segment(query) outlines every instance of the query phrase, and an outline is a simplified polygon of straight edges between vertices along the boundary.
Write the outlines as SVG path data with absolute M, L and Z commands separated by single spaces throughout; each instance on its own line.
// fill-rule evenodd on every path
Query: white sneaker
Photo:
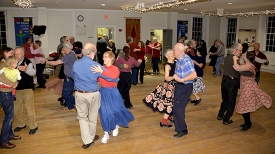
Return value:
M 105 133 L 101 140 L 101 143 L 105 143 L 103 144 L 107 143 L 108 139 L 109 139 L 109 135 L 108 132 L 103 132 Z
M 117 136 L 119 132 L 119 126 L 117 124 L 116 127 L 113 131 L 112 134 L 113 136 Z

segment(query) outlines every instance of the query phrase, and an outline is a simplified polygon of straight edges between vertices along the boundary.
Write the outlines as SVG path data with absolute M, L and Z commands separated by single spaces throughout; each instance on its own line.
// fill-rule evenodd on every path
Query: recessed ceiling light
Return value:
M 234 3 L 228 3 L 230 5 Z
M 100 5 L 105 6 L 104 2 L 103 4 Z
M 185 9 L 183 10 L 187 10 L 189 9 Z
M 57 4 L 61 3 L 57 1 L 58 2 L 54 2 Z

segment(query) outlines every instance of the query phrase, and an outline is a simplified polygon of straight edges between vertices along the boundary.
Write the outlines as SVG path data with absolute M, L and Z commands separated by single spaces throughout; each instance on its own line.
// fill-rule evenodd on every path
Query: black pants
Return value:
M 37 82 L 39 86 L 45 86 L 46 81 L 43 75 L 44 67 L 45 69 L 45 64 L 36 64 L 36 70 Z
M 187 129 L 186 123 L 185 120 L 185 111 L 186 105 L 187 105 L 191 94 L 193 89 L 193 85 L 192 83 L 188 84 L 176 83 L 175 85 L 174 98 L 174 102 L 173 111 L 174 117 L 175 131 L 177 132 L 181 132 Z
M 236 102 L 237 93 L 238 91 L 238 87 L 239 81 L 237 80 L 225 78 L 223 78 L 222 81 L 221 85 L 222 101 L 218 115 L 219 117 L 223 117 L 223 121 L 226 122 L 228 122 L 233 114 Z
M 129 72 L 120 72 L 120 77 L 119 75 L 120 81 L 119 79 L 118 85 L 117 87 L 124 101 L 124 105 L 127 107 L 131 107 L 132 105 L 131 100 L 130 102 L 130 97 L 129 92 L 131 88 L 131 84 L 132 82 L 131 77 L 131 73 Z
M 103 54 L 99 53 L 97 53 L 97 60 L 99 64 L 103 65 L 104 61 L 103 60 Z
M 152 57 L 153 73 L 154 72 L 155 73 L 159 72 L 159 65 L 158 67 L 159 58 Z
M 143 83 L 144 79 L 144 74 L 145 64 L 145 60 L 142 60 L 142 62 L 138 68 L 137 74 L 138 72 L 140 76 L 140 82 Z
M 256 71 L 255 80 L 257 83 L 258 85 L 260 78 L 260 69 L 262 68 L 256 68 Z

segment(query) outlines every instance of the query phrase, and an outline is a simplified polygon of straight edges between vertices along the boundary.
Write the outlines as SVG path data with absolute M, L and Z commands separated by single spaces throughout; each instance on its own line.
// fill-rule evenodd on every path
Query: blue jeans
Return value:
M 45 69 L 45 64 L 36 64 L 36 71 L 37 81 L 39 86 L 45 86 L 46 81 L 43 75 L 44 67 Z
M 215 71 L 215 76 L 222 75 L 222 71 L 221 67 L 222 61 L 223 63 L 224 56 L 218 56 L 217 59 L 215 66 L 216 72 Z
M 62 92 L 62 96 L 64 97 L 66 105 L 68 106 L 68 109 L 72 109 L 76 107 L 74 107 L 75 103 L 75 97 L 71 94 L 73 94 L 74 82 L 71 77 L 66 76 L 64 79 L 64 83 Z
M 2 104 L 3 109 L 5 114 L 3 122 L 2 127 L 0 138 L 0 143 L 8 143 L 9 141 L 9 137 L 14 136 L 12 129 L 12 123 L 14 115 L 14 106 L 13 97 L 11 92 L 0 92 L 0 101 Z
M 133 84 L 137 84 L 138 82 L 138 70 L 139 68 L 138 67 L 134 67 L 133 69 L 132 67 L 132 82 Z

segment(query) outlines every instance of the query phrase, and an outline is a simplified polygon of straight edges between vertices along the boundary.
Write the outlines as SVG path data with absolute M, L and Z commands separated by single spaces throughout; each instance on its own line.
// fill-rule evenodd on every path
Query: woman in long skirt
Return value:
M 264 107 L 269 108 L 272 106 L 272 99 L 269 95 L 259 88 L 256 81 L 255 80 L 255 76 L 245 76 L 241 75 L 240 78 L 240 94 L 239 101 L 236 107 L 236 112 L 242 115 L 245 123 L 241 125 L 240 124 L 241 128 L 242 131 L 246 131 L 251 128 L 252 124 L 250 118 L 250 112 L 254 112 L 262 106 L 266 106 Z M 255 59 L 255 54 L 251 52 L 246 53 L 246 58 L 244 58 L 245 62 L 247 62 L 243 65 L 251 66 L 245 71 L 251 71 L 255 73 L 255 67 L 253 63 Z M 232 66 L 236 69 L 240 69 L 241 66 L 237 64 L 237 59 L 238 59 L 235 55 L 234 58 L 234 66 Z
M 102 78 L 98 78 L 101 85 L 100 91 L 101 95 L 101 105 L 99 111 L 101 123 L 102 127 L 104 131 L 104 134 L 101 140 L 102 143 L 107 143 L 108 139 L 110 138 L 109 134 L 111 133 L 111 130 L 113 130 L 112 134 L 113 136 L 117 136 L 119 132 L 119 125 L 123 127 L 128 127 L 129 122 L 134 120 L 134 116 L 132 114 L 124 105 L 123 100 L 116 86 L 117 86 L 117 82 L 111 82 L 106 80 Z M 103 57 L 105 70 L 103 70 L 99 67 L 94 67 L 91 69 L 95 72 L 100 72 L 105 76 L 107 76 L 111 78 L 118 78 L 120 73 L 119 74 L 119 69 L 115 66 L 113 64 L 115 59 L 115 55 L 112 51 L 108 51 L 104 53 Z

